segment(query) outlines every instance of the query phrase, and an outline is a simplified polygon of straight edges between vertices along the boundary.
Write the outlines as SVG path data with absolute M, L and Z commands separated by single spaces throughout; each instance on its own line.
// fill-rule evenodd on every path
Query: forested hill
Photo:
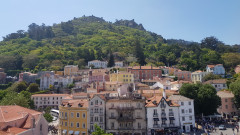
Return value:
M 213 64 L 224 63 L 227 68 L 232 69 L 236 64 L 240 64 L 239 47 L 238 45 L 232 46 L 226 45 L 213 37 L 204 38 L 201 43 L 190 42 L 182 40 L 165 40 L 163 37 L 152 32 L 146 31 L 142 24 L 138 24 L 133 20 L 118 20 L 114 23 L 105 21 L 103 18 L 92 16 L 83 16 L 66 22 L 62 22 L 58 24 L 53 24 L 53 26 L 39 25 L 33 23 L 29 25 L 28 31 L 19 30 L 18 32 L 6 35 L 0 43 L 0 66 L 10 73 L 15 73 L 15 70 L 30 70 L 36 72 L 42 70 L 62 70 L 64 65 L 71 64 L 78 64 L 81 69 L 86 65 L 88 61 L 96 59 L 103 60 L 108 60 L 110 53 L 113 53 L 115 61 L 123 61 L 128 64 L 136 64 L 138 63 L 136 48 L 136 44 L 140 44 L 141 48 L 143 48 L 144 55 L 144 59 L 147 64 L 152 64 L 157 66 L 164 65 L 176 65 L 188 70 L 204 69 L 207 64 Z

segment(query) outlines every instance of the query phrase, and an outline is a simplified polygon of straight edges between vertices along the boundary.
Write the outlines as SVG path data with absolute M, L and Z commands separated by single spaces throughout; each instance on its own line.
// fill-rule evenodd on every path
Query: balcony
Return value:
M 170 122 L 169 127 L 175 127 L 175 124 L 173 123 L 171 123 Z
M 174 116 L 174 113 L 173 112 L 169 112 L 169 116 Z
M 142 117 L 140 116 L 136 116 L 136 119 L 142 119 Z
M 133 111 L 134 109 L 134 107 L 117 107 L 116 109 L 120 111 Z
M 167 127 L 167 124 L 161 124 L 162 127 Z
M 153 117 L 158 117 L 158 113 L 153 113 Z
M 160 128 L 161 127 L 160 124 L 153 124 L 153 128 Z
M 161 113 L 161 117 L 166 117 L 166 113 Z
M 109 119 L 116 119 L 116 116 L 110 116 Z
M 118 119 L 116 120 L 121 121 L 133 121 L 135 120 L 131 117 L 118 117 Z
M 99 115 L 102 116 L 105 114 L 102 112 L 100 112 Z
M 131 127 L 119 127 L 118 130 L 133 130 L 135 128 Z

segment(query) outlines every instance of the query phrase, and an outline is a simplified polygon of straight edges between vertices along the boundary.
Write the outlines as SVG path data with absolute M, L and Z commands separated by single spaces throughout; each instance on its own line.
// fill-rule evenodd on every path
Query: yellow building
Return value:
M 87 119 L 88 101 L 87 99 L 76 99 L 74 100 L 64 100 L 62 101 L 62 105 L 59 106 L 59 131 L 60 135 L 88 135 Z
M 64 75 L 76 75 L 78 71 L 78 65 L 68 65 L 64 67 Z
M 116 82 L 129 83 L 133 83 L 134 81 L 134 75 L 132 73 L 128 72 L 120 72 L 116 73 L 110 74 L 110 82 Z

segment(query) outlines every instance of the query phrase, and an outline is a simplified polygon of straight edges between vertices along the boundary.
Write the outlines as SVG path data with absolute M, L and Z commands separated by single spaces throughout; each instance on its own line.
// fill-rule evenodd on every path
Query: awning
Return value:
M 170 120 L 175 120 L 175 118 L 173 117 L 169 117 Z
M 67 133 L 69 134 L 73 134 L 73 131 L 71 130 Z
M 159 121 L 159 118 L 154 118 L 153 117 L 154 121 Z
M 75 135 L 79 135 L 80 132 L 79 131 L 75 131 L 74 134 Z
M 162 118 L 162 120 L 167 120 L 167 118 Z
M 62 133 L 65 134 L 67 133 L 67 130 L 63 130 Z

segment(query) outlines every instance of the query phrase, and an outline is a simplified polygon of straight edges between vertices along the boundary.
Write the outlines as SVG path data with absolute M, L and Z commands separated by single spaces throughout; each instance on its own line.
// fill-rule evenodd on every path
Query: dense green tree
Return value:
M 223 78 L 219 75 L 215 75 L 212 73 L 208 73 L 210 74 L 205 75 L 202 80 L 205 81 L 218 79 L 222 79 Z
M 239 79 L 237 80 L 236 81 L 231 83 L 229 87 L 232 92 L 233 92 L 235 101 L 235 104 L 237 108 L 240 108 L 240 80 Z
M 5 96 L 0 102 L 0 105 L 17 105 L 28 108 L 30 107 L 29 104 L 29 103 L 28 99 L 25 98 L 23 94 L 19 94 L 15 92 L 8 92 Z
M 96 124 L 94 124 L 94 132 L 91 133 L 91 135 L 113 135 L 111 133 L 107 133 Z
M 206 84 L 207 85 L 199 84 L 183 84 L 183 85 L 180 89 L 180 94 L 184 96 L 189 98 L 194 99 L 194 105 L 195 113 L 199 115 L 204 114 L 204 115 L 208 115 L 212 114 L 216 112 L 218 107 L 221 105 L 221 101 L 220 97 L 217 96 L 217 93 L 214 87 L 210 85 Z M 210 103 L 212 104 L 209 104 Z
M 111 51 L 110 52 L 109 56 L 110 54 L 107 67 L 113 67 L 115 65 L 114 58 L 114 57 Z
M 28 86 L 27 91 L 28 91 L 32 93 L 40 91 L 39 86 L 39 85 L 35 83 L 32 83 Z
M 34 69 L 35 67 L 36 65 L 37 67 L 38 60 L 39 60 L 37 55 L 35 54 L 29 54 L 23 57 L 23 63 L 22 67 L 25 68 Z
M 228 67 L 229 68 L 233 68 L 231 69 L 235 68 L 239 63 L 240 65 L 240 54 L 238 53 L 224 53 L 222 56 L 223 62 L 224 60 L 224 66 Z
M 145 59 L 145 58 L 142 47 L 141 46 L 140 41 L 137 39 L 135 42 L 135 53 L 138 63 L 143 66 L 144 65 L 146 64 Z
M 212 37 L 207 37 L 202 40 L 201 43 L 201 47 L 204 48 L 208 48 L 214 50 L 216 49 L 218 45 L 222 44 L 216 37 L 210 36 Z
M 43 115 L 44 117 L 47 121 L 48 123 L 49 121 L 49 123 L 53 121 L 53 118 L 50 113 L 46 113 Z

